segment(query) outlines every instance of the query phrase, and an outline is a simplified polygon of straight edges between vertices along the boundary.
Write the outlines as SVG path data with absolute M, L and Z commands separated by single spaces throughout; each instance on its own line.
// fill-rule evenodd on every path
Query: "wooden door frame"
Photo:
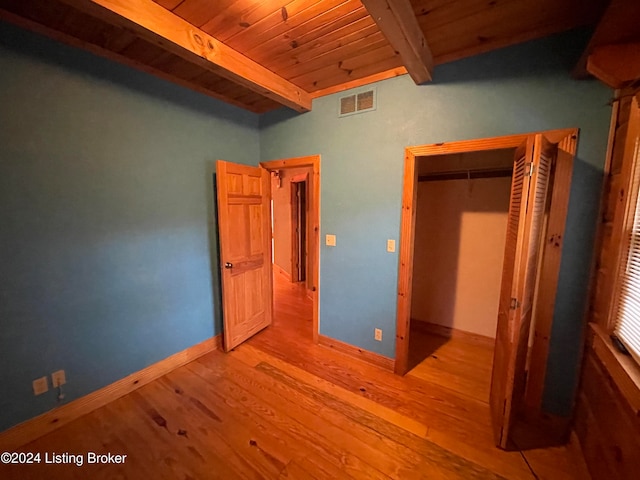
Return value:
M 307 236 L 309 248 L 308 253 L 308 264 L 311 268 L 311 297 L 313 305 L 313 318 L 312 320 L 313 342 L 318 344 L 319 326 L 319 268 L 320 244 L 320 155 L 307 156 L 262 162 L 260 162 L 260 166 L 270 172 L 273 171 L 291 168 L 310 167 L 312 175 L 310 179 L 312 183 L 312 188 L 311 195 L 307 197 L 309 215 L 307 221 L 310 227 L 308 230 L 312 234 Z M 310 271 L 306 271 L 308 277 Z
M 308 172 L 291 177 L 290 183 L 291 219 L 291 252 L 290 256 L 291 260 L 291 281 L 295 283 L 300 281 L 299 274 L 299 264 L 300 260 L 299 256 L 299 237 L 294 228 L 296 225 L 299 229 L 299 198 L 294 197 L 294 184 L 304 183 L 305 190 L 305 207 L 308 211 L 308 206 L 306 205 L 308 189 Z M 305 211 L 305 253 L 304 257 L 305 265 L 305 286 L 310 285 L 310 283 L 306 277 L 307 264 L 308 262 L 306 251 L 309 250 L 308 245 L 309 241 L 308 236 L 309 230 Z
M 540 274 L 540 288 L 535 306 L 537 315 L 527 389 L 525 405 L 538 411 L 541 407 L 553 314 L 560 267 L 560 262 L 566 221 L 574 158 L 577 146 L 578 128 L 570 128 L 526 133 L 497 137 L 413 146 L 405 149 L 398 277 L 395 372 L 402 376 L 408 371 L 409 334 L 411 306 L 417 189 L 418 184 L 416 163 L 419 157 L 500 149 L 515 148 L 532 135 L 541 134 L 554 143 L 558 143 L 558 155 L 551 199 L 551 206 L 548 221 L 547 238 L 554 240 L 549 247 L 544 249 Z

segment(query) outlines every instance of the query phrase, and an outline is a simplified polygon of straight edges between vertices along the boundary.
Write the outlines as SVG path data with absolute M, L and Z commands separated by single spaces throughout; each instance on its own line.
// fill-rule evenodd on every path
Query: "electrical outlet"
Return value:
M 388 239 L 387 242 L 387 252 L 395 252 L 396 247 L 395 242 L 396 241 L 392 239 Z
M 374 337 L 376 341 L 382 341 L 382 330 L 377 328 L 374 331 Z
M 329 246 L 336 246 L 336 237 L 335 235 L 327 234 L 326 237 L 326 245 Z
M 34 395 L 40 395 L 48 391 L 48 380 L 46 376 L 37 379 L 32 382 L 33 392 L 34 390 Z
M 64 370 L 59 370 L 57 371 L 52 373 L 51 375 L 53 388 L 56 388 L 66 383 L 66 379 L 65 372 Z

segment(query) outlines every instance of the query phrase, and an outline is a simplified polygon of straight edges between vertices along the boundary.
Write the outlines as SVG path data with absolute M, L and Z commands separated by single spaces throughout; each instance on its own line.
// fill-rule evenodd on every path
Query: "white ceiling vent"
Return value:
M 376 110 L 376 91 L 374 87 L 370 89 L 339 98 L 339 117 L 340 117 Z

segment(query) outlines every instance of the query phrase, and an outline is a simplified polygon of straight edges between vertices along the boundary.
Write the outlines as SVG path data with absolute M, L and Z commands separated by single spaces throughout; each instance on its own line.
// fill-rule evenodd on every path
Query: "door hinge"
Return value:
M 528 165 L 529 170 L 527 175 L 530 177 L 532 177 L 535 171 L 535 166 L 533 162 L 529 162 L 527 165 Z
M 515 298 L 511 298 L 510 304 L 510 308 L 511 310 L 515 310 L 520 306 L 520 302 Z

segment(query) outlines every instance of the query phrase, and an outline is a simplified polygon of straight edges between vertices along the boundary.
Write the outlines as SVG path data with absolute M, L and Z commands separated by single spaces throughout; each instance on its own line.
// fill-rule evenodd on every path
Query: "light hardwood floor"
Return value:
M 489 346 L 415 333 L 413 337 L 414 354 L 425 358 L 403 378 L 311 342 L 311 304 L 301 288 L 277 277 L 274 325 L 230 353 L 213 352 L 21 448 L 25 452 L 66 453 L 83 454 L 85 464 L 44 464 L 15 467 L 0 466 L 0 479 L 212 479 L 259 478 L 342 479 L 487 479 L 492 478 L 533 479 L 537 477 L 556 480 L 585 478 L 580 466 L 565 447 L 506 452 L 493 448 L 487 403 L 492 351 Z M 124 465 L 86 465 L 87 452 L 127 454 Z

